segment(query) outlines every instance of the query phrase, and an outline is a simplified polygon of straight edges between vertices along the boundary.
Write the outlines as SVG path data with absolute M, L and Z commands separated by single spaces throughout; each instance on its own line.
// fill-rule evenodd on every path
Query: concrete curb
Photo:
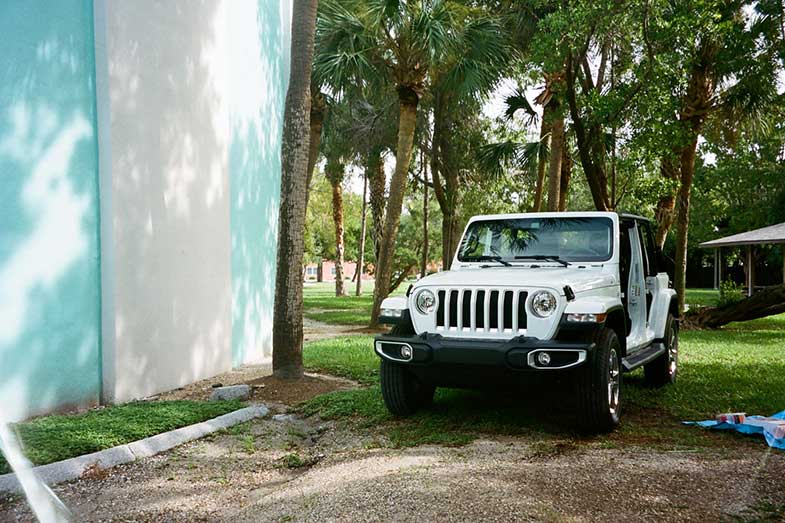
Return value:
M 138 459 L 152 456 L 209 434 L 255 418 L 266 416 L 270 411 L 265 405 L 248 407 L 199 423 L 166 432 L 127 444 L 45 465 L 36 467 L 32 470 L 47 486 L 79 478 L 89 467 L 97 465 L 103 468 L 109 468 L 134 461 Z M 15 473 L 0 475 L 0 493 L 20 493 L 22 490 Z

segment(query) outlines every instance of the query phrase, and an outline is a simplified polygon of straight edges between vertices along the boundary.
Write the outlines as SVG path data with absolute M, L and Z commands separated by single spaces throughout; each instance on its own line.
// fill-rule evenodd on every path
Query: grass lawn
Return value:
M 244 404 L 238 401 L 221 401 L 205 402 L 181 400 L 179 401 L 137 402 L 93 410 L 79 415 L 55 415 L 38 418 L 28 422 L 16 424 L 14 428 L 21 439 L 26 456 L 37 466 L 98 451 L 206 420 L 242 408 Z M 0 455 L 0 474 L 10 472 L 8 465 Z
M 354 296 L 355 283 L 346 281 L 348 296 L 340 297 L 335 297 L 335 284 L 331 282 L 313 283 L 305 283 L 304 288 L 304 316 L 312 320 L 335 325 L 363 326 L 369 323 L 371 310 L 373 302 L 373 282 L 363 282 L 363 296 Z M 410 282 L 404 282 L 392 295 L 403 295 L 408 287 Z
M 685 302 L 692 307 L 697 307 L 716 306 L 719 300 L 719 291 L 714 289 L 697 288 L 693 289 L 686 289 Z
M 642 368 L 626 376 L 624 416 L 621 428 L 612 435 L 595 440 L 602 445 L 613 445 L 632 440 L 670 448 L 697 448 L 727 444 L 763 444 L 758 440 L 681 426 L 678 421 L 708 419 L 721 412 L 738 411 L 767 415 L 785 409 L 785 314 L 751 322 L 732 324 L 715 331 L 686 331 L 681 333 L 681 355 L 679 379 L 675 385 L 658 390 L 643 386 Z M 372 349 L 372 337 L 356 336 L 309 343 L 304 350 L 305 367 L 356 380 L 367 386 L 356 390 L 335 392 L 314 398 L 298 407 L 305 413 L 336 419 L 352 419 L 367 427 L 381 426 L 394 446 L 410 446 L 430 443 L 451 445 L 466 444 L 483 433 L 529 435 L 547 439 L 572 435 L 569 419 L 559 404 L 541 405 L 541 398 L 549 394 L 535 390 L 523 395 L 515 396 L 438 388 L 433 408 L 408 419 L 396 420 L 388 414 L 382 402 L 379 386 L 378 359 Z M 712 298 L 706 292 L 694 293 L 705 300 Z

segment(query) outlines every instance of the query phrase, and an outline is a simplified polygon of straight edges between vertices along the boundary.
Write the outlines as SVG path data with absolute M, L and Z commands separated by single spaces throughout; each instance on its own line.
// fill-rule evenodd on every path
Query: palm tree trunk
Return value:
M 388 296 L 392 277 L 393 259 L 406 185 L 413 147 L 413 142 L 417 116 L 418 96 L 415 92 L 399 86 L 400 109 L 395 171 L 391 180 L 385 215 L 383 237 L 381 243 L 381 247 L 377 261 L 376 282 L 374 290 L 374 300 L 371 315 L 370 326 L 377 327 L 382 301 Z
M 663 248 L 669 231 L 674 221 L 674 213 L 676 201 L 676 192 L 675 188 L 668 188 L 668 192 L 659 198 L 655 212 L 655 218 L 657 222 L 657 228 L 655 236 L 655 243 L 661 249 Z M 674 163 L 673 158 L 669 156 L 663 156 L 661 160 L 660 171 L 661 175 L 668 180 L 676 182 L 679 180 L 679 170 Z
M 332 198 L 333 216 L 336 244 L 335 269 L 336 269 L 335 280 L 335 290 L 336 296 L 346 296 L 346 292 L 344 278 L 344 271 L 343 267 L 345 246 L 343 211 L 342 182 L 342 177 L 331 176 L 330 181 L 332 188 Z
M 534 201 L 532 207 L 532 212 L 540 212 L 542 208 L 543 193 L 544 189 L 546 170 L 548 162 L 548 155 L 544 153 L 543 148 L 550 148 L 550 122 L 543 116 L 541 120 L 540 135 L 540 143 L 541 151 L 538 155 L 537 178 L 535 188 Z
M 311 184 L 316 163 L 318 159 L 324 118 L 327 109 L 324 96 L 318 89 L 311 85 L 310 89 L 312 102 L 310 112 L 310 130 L 306 191 L 306 208 L 309 200 Z
M 562 147 L 562 157 L 560 182 L 559 205 L 559 211 L 563 212 L 567 210 L 568 204 L 569 190 L 572 168 L 572 161 L 569 155 L 568 148 L 566 140 Z
M 361 227 L 358 258 L 356 272 L 356 283 L 355 296 L 362 296 L 362 277 L 364 273 L 364 257 L 366 237 L 367 217 L 367 190 L 368 182 L 367 171 L 363 177 L 362 209 L 361 214 Z
M 693 183 L 697 143 L 697 135 L 682 149 L 680 158 L 681 184 L 678 194 L 676 248 L 674 286 L 679 298 L 679 312 L 684 313 L 684 295 L 686 287 L 687 254 L 690 211 L 691 188 Z
M 303 338 L 303 279 L 302 275 L 309 147 L 310 89 L 311 68 L 313 59 L 315 25 L 318 0 L 302 0 L 294 3 L 292 20 L 290 76 L 285 105 L 281 153 L 281 199 L 280 203 L 273 327 L 273 375 L 282 378 L 301 378 L 303 374 L 302 354 Z
M 384 224 L 386 177 L 385 175 L 381 152 L 377 150 L 373 150 L 369 153 L 366 165 L 366 174 L 369 184 L 369 196 L 371 212 L 372 230 L 372 238 L 374 245 L 374 251 L 376 260 L 378 260 L 383 234 Z
M 550 117 L 552 114 L 551 125 L 551 143 L 549 173 L 548 200 L 548 211 L 558 211 L 559 209 L 561 183 L 562 159 L 562 154 L 564 146 L 564 118 L 554 112 L 558 109 L 553 98 L 546 108 L 551 108 L 548 112 Z
M 690 138 L 680 151 L 680 186 L 677 203 L 678 214 L 677 219 L 676 254 L 675 265 L 674 286 L 679 298 L 679 312 L 684 313 L 684 297 L 686 286 L 687 255 L 689 224 L 690 202 L 698 140 L 704 122 L 711 107 L 714 89 L 713 72 L 717 52 L 717 48 L 713 41 L 707 40 L 700 45 L 699 58 L 694 64 L 683 102 L 679 118 Z
M 424 166 L 423 170 L 423 174 L 425 178 L 423 185 L 423 237 L 422 241 L 423 247 L 421 262 L 421 277 L 424 277 L 427 273 L 428 252 L 429 248 L 428 237 L 428 217 L 429 205 L 427 175 L 427 170 Z

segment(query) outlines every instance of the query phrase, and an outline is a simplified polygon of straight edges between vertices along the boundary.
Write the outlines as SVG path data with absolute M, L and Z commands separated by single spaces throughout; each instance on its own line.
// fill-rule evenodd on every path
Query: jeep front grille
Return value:
M 437 331 L 476 332 L 502 332 L 519 333 L 527 328 L 526 304 L 527 292 L 518 290 L 498 289 L 442 289 L 437 291 L 438 303 L 436 322 Z

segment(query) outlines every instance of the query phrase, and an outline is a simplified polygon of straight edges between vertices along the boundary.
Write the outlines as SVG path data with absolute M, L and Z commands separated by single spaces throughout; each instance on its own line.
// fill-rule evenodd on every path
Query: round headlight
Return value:
M 427 314 L 432 313 L 436 306 L 436 298 L 434 293 L 426 289 L 419 292 L 416 296 L 415 302 L 417 310 L 422 314 Z
M 548 317 L 554 313 L 557 307 L 557 298 L 551 291 L 542 290 L 533 294 L 531 301 L 531 308 L 533 313 L 540 318 L 544 318 Z

